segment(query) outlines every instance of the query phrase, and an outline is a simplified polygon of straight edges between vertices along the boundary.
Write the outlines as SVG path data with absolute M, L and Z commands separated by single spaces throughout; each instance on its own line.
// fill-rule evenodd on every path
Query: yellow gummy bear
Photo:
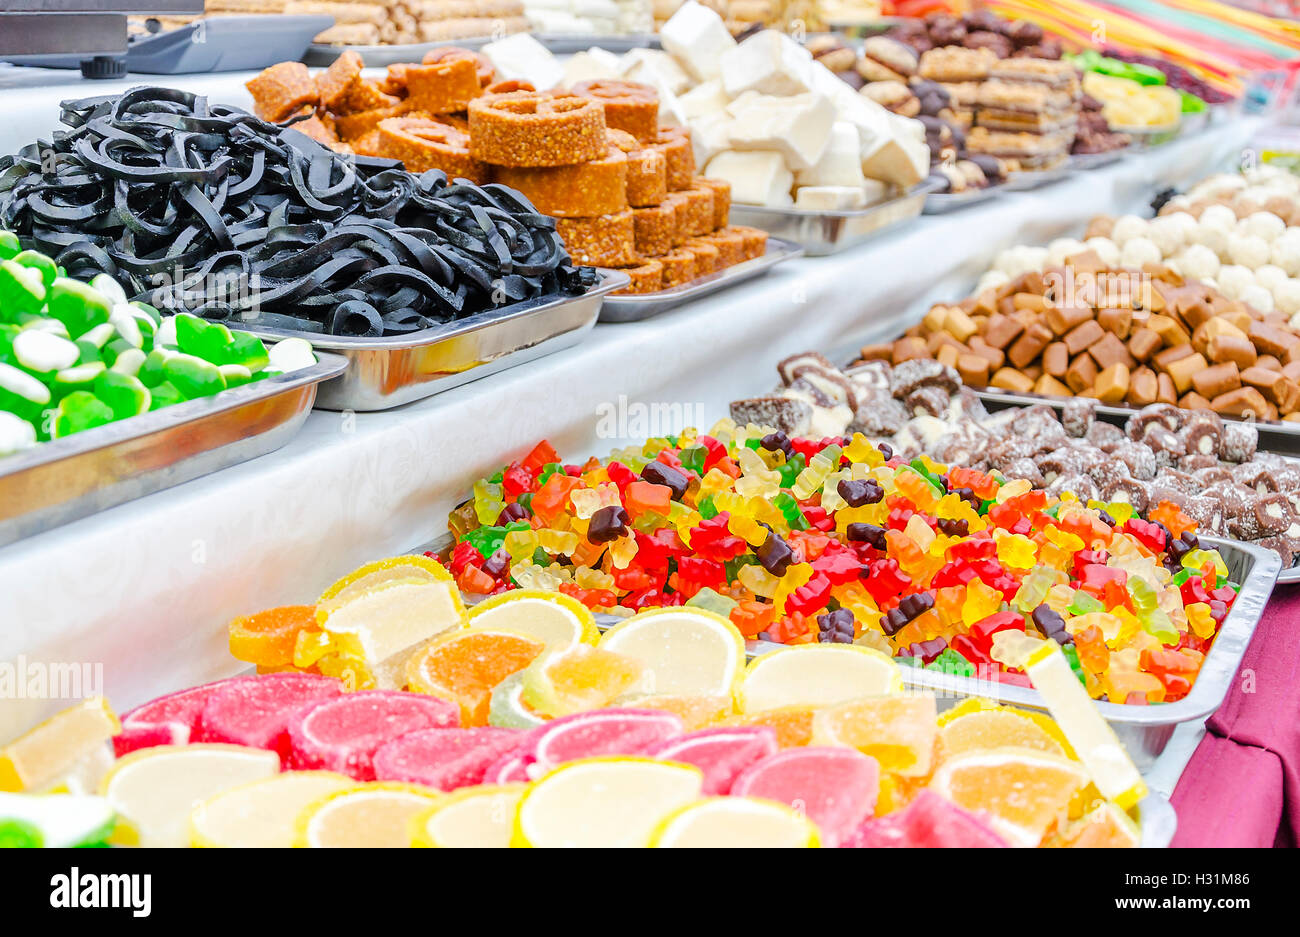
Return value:
M 779 614 L 785 614 L 786 601 L 792 593 L 806 584 L 811 578 L 813 574 L 813 567 L 809 563 L 792 564 L 781 578 L 778 588 L 773 595 L 773 605 Z
M 995 496 L 996 503 L 1003 504 L 1010 499 L 1026 493 L 1033 489 L 1032 483 L 1025 479 L 1017 479 L 1001 485 Z
M 962 623 L 969 627 L 997 612 L 1001 606 L 1004 597 L 1001 592 L 986 585 L 979 579 L 973 579 L 967 586 L 966 593 L 961 609 Z

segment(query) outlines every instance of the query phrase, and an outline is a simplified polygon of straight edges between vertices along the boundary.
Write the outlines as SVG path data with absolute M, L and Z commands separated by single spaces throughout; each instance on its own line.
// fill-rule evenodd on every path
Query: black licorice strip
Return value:
M 337 154 L 288 126 L 279 128 L 237 109 L 177 90 L 141 87 L 120 95 L 63 102 L 60 115 L 67 129 L 0 160 L 0 227 L 15 230 L 26 244 L 54 253 L 71 274 L 87 277 L 103 270 L 118 279 L 130 294 L 219 319 L 233 316 L 271 326 L 364 335 L 403 334 L 550 292 L 581 293 L 596 281 L 594 270 L 573 267 L 555 232 L 555 224 L 510 188 L 449 182 L 441 171 L 410 175 L 394 160 Z M 204 281 L 234 276 L 249 281 L 239 295 L 216 295 Z

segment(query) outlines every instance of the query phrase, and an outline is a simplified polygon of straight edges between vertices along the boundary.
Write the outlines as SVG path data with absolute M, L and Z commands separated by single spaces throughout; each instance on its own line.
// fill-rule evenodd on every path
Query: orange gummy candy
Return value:
M 230 653 L 236 658 L 262 667 L 277 668 L 292 664 L 295 645 L 300 631 L 318 631 L 315 606 L 285 606 L 267 610 L 253 615 L 235 618 L 228 625 Z

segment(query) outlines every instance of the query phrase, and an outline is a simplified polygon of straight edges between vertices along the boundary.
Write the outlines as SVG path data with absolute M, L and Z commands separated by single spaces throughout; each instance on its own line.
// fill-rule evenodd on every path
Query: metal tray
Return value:
M 1259 435 L 1259 448 L 1281 454 L 1300 456 L 1300 424 L 1286 421 L 1254 422 Z M 1029 393 L 1019 393 L 989 388 L 975 392 L 983 402 L 1009 406 L 1029 406 L 1045 404 L 1059 410 L 1070 398 L 1045 396 Z M 1096 411 L 1099 416 L 1107 417 L 1107 421 L 1121 426 L 1124 420 L 1138 412 L 1138 408 L 1125 405 L 1098 404 Z M 1240 422 L 1226 418 L 1224 422 Z
M 1005 183 L 976 189 L 969 189 L 960 193 L 942 192 L 933 192 L 927 196 L 922 213 L 930 215 L 944 214 L 992 199 L 1000 195 L 1006 188 Z
M 621 54 L 636 49 L 661 49 L 661 43 L 658 34 L 585 34 L 537 33 L 532 37 L 555 55 L 575 54 L 596 47 L 615 53 Z
M 927 198 L 939 185 L 938 180 L 927 179 L 907 191 L 864 209 L 820 211 L 795 208 L 768 208 L 733 203 L 730 210 L 732 223 L 763 229 L 779 238 L 800 245 L 808 256 L 823 256 L 833 254 L 863 242 L 881 233 L 918 217 L 921 213 Z
M 1131 128 L 1116 126 L 1111 128 L 1112 132 L 1128 135 L 1131 140 L 1131 147 L 1141 149 L 1147 149 L 1162 145 L 1176 139 L 1182 131 L 1183 125 L 1181 117 L 1177 123 L 1156 128 Z
M 1300 583 L 1300 564 L 1297 564 L 1281 571 L 1278 576 L 1276 581 L 1278 585 L 1290 585 Z
M 627 284 L 627 274 L 602 270 L 601 282 L 580 296 L 546 296 L 484 312 L 440 326 L 400 336 L 377 338 L 332 336 L 321 333 L 258 327 L 252 322 L 232 320 L 226 324 L 272 340 L 293 337 L 307 338 L 316 349 L 333 352 L 349 360 L 349 370 L 322 385 L 316 398 L 316 408 L 343 411 L 374 411 L 388 409 L 433 395 L 576 344 L 595 324 L 604 295 Z
M 339 377 L 348 363 L 337 355 L 319 354 L 317 365 L 85 431 L 0 460 L 0 547 L 98 512 L 274 451 L 293 438 L 311 409 L 321 382 Z
M 600 321 L 606 323 L 638 322 L 658 315 L 684 303 L 713 293 L 764 274 L 775 265 L 803 254 L 805 250 L 797 245 L 778 238 L 769 237 L 764 256 L 727 267 L 723 270 L 670 289 L 643 294 L 633 294 L 607 297 L 600 311 Z
M 1205 111 L 1197 112 L 1184 112 L 1181 123 L 1180 136 L 1191 136 L 1204 130 L 1209 126 L 1211 119 L 1211 113 L 1208 105 Z
M 440 47 L 452 46 L 475 50 L 492 41 L 489 36 L 456 40 L 443 40 L 424 43 L 367 45 L 342 45 L 311 43 L 303 54 L 301 60 L 307 65 L 313 67 L 329 67 L 345 50 L 359 53 L 367 67 L 382 67 L 393 64 L 406 63 L 419 63 L 427 52 Z
M 1118 149 L 1092 154 L 1072 154 L 1069 158 L 1069 165 L 1071 169 L 1079 171 L 1090 171 L 1111 165 L 1122 159 L 1130 147 L 1126 146 Z
M 1074 169 L 1068 156 L 1062 164 L 1046 170 L 1022 170 L 1011 173 L 1001 187 L 1007 191 L 1028 191 L 1060 181 L 1068 177 Z

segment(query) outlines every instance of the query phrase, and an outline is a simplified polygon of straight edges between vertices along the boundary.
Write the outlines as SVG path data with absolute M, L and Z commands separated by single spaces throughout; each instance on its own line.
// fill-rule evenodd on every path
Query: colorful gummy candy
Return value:
M 147 303 L 129 300 L 115 279 L 100 273 L 89 284 L 67 277 L 53 259 L 35 250 L 22 250 L 16 235 L 0 230 L 0 456 L 52 439 L 249 383 L 316 362 L 309 344 L 300 339 L 286 339 L 268 350 L 259 337 L 187 314 L 165 317 Z
M 546 441 L 490 477 L 473 483 L 473 496 L 448 518 L 455 543 L 448 566 L 466 593 L 497 595 L 518 588 L 562 593 L 596 612 L 623 617 L 652 607 L 694 606 L 728 617 L 745 637 L 785 644 L 854 643 L 885 651 L 905 664 L 1028 686 L 1025 674 L 998 653 L 997 635 L 1005 631 L 1056 641 L 1092 697 L 1122 703 L 1170 702 L 1185 697 L 1238 593 L 1218 552 L 1200 548 L 1195 525 L 1176 505 L 1161 501 L 1142 519 L 1129 505 L 1051 497 L 1023 480 L 935 462 L 924 456 L 907 463 L 862 437 L 809 440 L 723 420 L 708 433 L 657 438 L 578 465 L 566 464 Z

